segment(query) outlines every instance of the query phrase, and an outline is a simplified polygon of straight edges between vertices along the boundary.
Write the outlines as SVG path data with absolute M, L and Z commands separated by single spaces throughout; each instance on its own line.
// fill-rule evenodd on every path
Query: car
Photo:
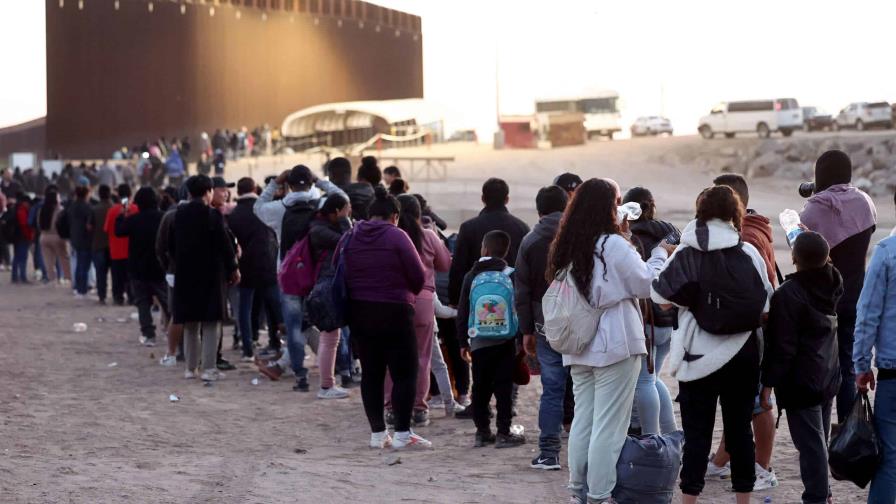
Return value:
M 859 131 L 874 127 L 881 127 L 885 129 L 889 129 L 893 127 L 893 115 L 891 107 L 889 103 L 884 101 L 878 102 L 855 102 L 842 109 L 834 119 L 832 126 L 834 130 L 853 128 Z
M 789 136 L 797 129 L 803 128 L 803 116 L 797 100 L 792 98 L 780 98 L 776 99 L 723 102 L 715 106 L 710 113 L 699 120 L 698 131 L 703 138 L 710 139 L 718 133 L 724 134 L 726 138 L 733 138 L 737 133 L 756 132 L 760 138 L 768 138 L 772 132 L 779 132 L 784 136 Z
M 833 119 L 831 115 L 824 112 L 812 106 L 802 107 L 803 117 L 803 128 L 806 132 L 829 130 L 832 128 Z
M 672 135 L 673 129 L 670 120 L 664 117 L 658 116 L 644 116 L 636 119 L 630 128 L 632 137 L 641 136 L 645 136 L 665 134 Z

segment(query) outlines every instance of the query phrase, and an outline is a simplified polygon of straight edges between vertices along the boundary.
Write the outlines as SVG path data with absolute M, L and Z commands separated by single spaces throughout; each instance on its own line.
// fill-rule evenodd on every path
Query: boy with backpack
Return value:
M 477 430 L 473 447 L 480 447 L 494 443 L 496 448 L 506 448 L 525 444 L 525 437 L 511 432 L 513 375 L 516 355 L 516 337 L 518 326 L 514 305 L 514 288 L 510 276 L 513 272 L 504 259 L 510 247 L 510 236 L 502 231 L 491 231 L 484 235 L 481 248 L 481 257 L 464 277 L 458 308 L 457 325 L 464 359 L 472 362 L 472 401 L 473 417 Z M 494 394 L 497 406 L 497 436 L 491 432 L 489 404 Z
M 822 235 L 812 232 L 803 232 L 794 240 L 792 253 L 797 272 L 790 275 L 772 297 L 766 338 L 767 346 L 763 363 L 761 405 L 766 410 L 772 409 L 769 399 L 774 388 L 780 411 L 786 411 L 791 436 L 799 454 L 801 478 L 805 488 L 801 502 L 812 503 L 826 503 L 830 496 L 827 447 L 832 401 L 840 388 L 836 306 L 843 293 L 843 281 L 840 274 L 829 261 L 830 248 Z

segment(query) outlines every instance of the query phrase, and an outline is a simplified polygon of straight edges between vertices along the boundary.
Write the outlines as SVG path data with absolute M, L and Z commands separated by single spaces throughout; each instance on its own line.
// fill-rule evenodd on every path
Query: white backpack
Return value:
M 574 355 L 580 354 L 586 350 L 595 337 L 599 322 L 605 310 L 593 307 L 589 302 L 580 292 L 570 271 L 570 267 L 566 267 L 550 285 L 542 299 L 542 309 L 544 317 L 543 333 L 547 341 L 554 350 L 561 354 Z

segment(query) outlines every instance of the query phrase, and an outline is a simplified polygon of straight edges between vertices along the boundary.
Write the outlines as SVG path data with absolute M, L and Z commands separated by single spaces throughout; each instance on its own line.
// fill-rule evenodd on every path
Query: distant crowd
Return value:
M 184 378 L 215 382 L 236 365 L 225 359 L 225 325 L 233 324 L 231 345 L 241 361 L 275 382 L 291 375 L 296 392 L 315 390 L 321 400 L 347 398 L 358 385 L 374 449 L 433 449 L 437 443 L 420 435 L 439 409 L 449 418 L 474 421 L 473 447 L 513 448 L 527 443 L 526 435 L 513 425 L 520 388 L 540 374 L 537 455 L 529 463 L 533 469 L 560 470 L 563 431 L 568 432 L 569 503 L 670 502 L 676 481 L 687 504 L 696 502 L 708 480 L 729 480 L 737 503 L 748 504 L 752 493 L 779 485 L 773 464 L 777 416 L 784 414 L 799 458 L 804 503 L 831 503 L 828 445 L 834 404 L 840 427 L 867 402 L 866 390 L 876 388 L 874 421 L 882 453 L 881 464 L 871 471 L 870 503 L 896 501 L 896 237 L 878 243 L 866 272 L 866 257 L 878 217 L 870 197 L 851 185 L 852 163 L 843 151 L 827 151 L 816 161 L 814 193 L 799 214 L 800 226 L 787 230 L 796 273 L 783 278 L 775 259 L 771 221 L 751 208 L 748 183 L 740 175 L 724 174 L 696 194 L 694 217 L 682 231 L 664 220 L 648 187 L 621 188 L 615 181 L 563 173 L 539 190 L 534 202 L 540 219 L 531 227 L 508 211 L 511 191 L 505 180 L 490 178 L 481 186 L 482 211 L 452 232 L 421 194 L 413 194 L 397 166 L 381 170 L 375 158 L 366 156 L 355 169 L 345 157 L 330 159 L 320 174 L 301 164 L 259 183 L 250 177 L 229 183 L 216 165 L 201 165 L 214 155 L 258 150 L 255 134 L 230 136 L 220 131 L 201 140 L 199 173 L 188 177 L 182 163 L 192 149 L 186 140 L 150 144 L 134 165 L 67 166 L 58 177 L 3 171 L 0 263 L 11 270 L 11 283 L 71 287 L 75 297 L 138 307 L 141 345 L 152 346 L 165 334 L 163 367 L 183 366 Z M 719 402 L 724 432 L 722 443 L 713 451 L 713 431 Z M 659 373 L 664 369 L 678 382 L 679 394 L 674 400 Z M 305 357 L 309 346 L 316 356 L 320 378 L 310 376 Z M 648 439 L 641 452 L 623 449 Z M 667 448 L 630 460 L 659 446 Z M 259 139 L 270 149 L 270 134 Z

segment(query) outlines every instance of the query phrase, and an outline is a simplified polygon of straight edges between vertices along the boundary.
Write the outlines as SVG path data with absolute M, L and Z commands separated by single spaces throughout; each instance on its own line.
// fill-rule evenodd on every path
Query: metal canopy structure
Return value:
M 421 98 L 390 100 L 343 102 L 322 104 L 299 110 L 287 116 L 282 122 L 281 133 L 284 137 L 299 138 L 319 134 L 361 129 L 371 129 L 386 133 L 394 126 L 423 126 L 439 122 L 442 118 L 439 111 Z

